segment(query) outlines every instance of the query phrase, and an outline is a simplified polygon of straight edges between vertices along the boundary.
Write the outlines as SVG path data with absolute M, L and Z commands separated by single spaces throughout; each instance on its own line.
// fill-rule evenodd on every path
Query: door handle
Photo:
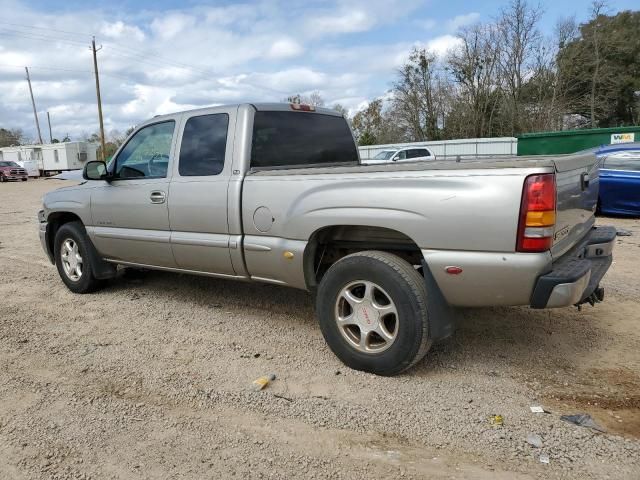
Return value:
M 582 191 L 586 190 L 589 186 L 590 181 L 589 174 L 588 172 L 583 172 L 581 175 L 581 187 Z
M 157 204 L 161 204 L 165 202 L 166 198 L 166 196 L 165 192 L 161 191 L 155 191 L 151 192 L 150 197 L 151 203 Z

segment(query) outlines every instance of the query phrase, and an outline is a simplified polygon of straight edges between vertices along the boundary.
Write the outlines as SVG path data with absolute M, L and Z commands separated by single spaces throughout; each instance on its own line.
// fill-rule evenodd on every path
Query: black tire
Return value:
M 7 180 L 5 176 L 4 175 L 0 175 L 0 182 L 5 183 L 3 182 L 7 182 Z
M 320 282 L 316 303 L 316 310 L 322 333 L 327 343 L 336 356 L 346 365 L 351 368 L 385 376 L 395 375 L 413 366 L 423 358 L 432 344 L 429 334 L 429 326 L 427 312 L 427 293 L 424 279 L 409 263 L 395 255 L 379 251 L 364 251 L 344 257 L 330 267 Z M 375 283 L 383 289 L 395 305 L 397 312 L 397 332 L 394 340 L 386 350 L 380 352 L 366 353 L 355 348 L 345 339 L 336 322 L 336 306 L 341 290 L 350 284 L 361 280 Z
M 64 224 L 60 227 L 55 235 L 54 244 L 54 256 L 57 269 L 62 280 L 65 284 L 72 292 L 82 294 L 93 292 L 102 286 L 102 281 L 95 278 L 92 266 L 94 260 L 97 260 L 92 257 L 92 250 L 88 245 L 88 239 L 83 225 L 80 221 L 75 221 Z M 68 240 L 72 240 L 77 246 L 80 255 L 83 260 L 82 265 L 82 272 L 77 280 L 73 280 L 65 271 L 62 260 L 62 246 Z
M 23 178 L 21 179 L 23 182 L 28 180 L 28 178 Z

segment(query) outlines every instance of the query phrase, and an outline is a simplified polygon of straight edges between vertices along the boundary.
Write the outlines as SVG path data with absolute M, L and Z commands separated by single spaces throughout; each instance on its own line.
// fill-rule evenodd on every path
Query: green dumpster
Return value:
M 603 145 L 640 141 L 640 126 L 632 126 L 628 127 L 588 129 L 533 133 L 522 134 L 518 138 L 517 155 L 565 154 Z

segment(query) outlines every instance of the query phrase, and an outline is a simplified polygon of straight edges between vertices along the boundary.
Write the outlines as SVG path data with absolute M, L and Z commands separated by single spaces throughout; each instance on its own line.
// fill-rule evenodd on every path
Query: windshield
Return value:
M 373 159 L 378 160 L 387 160 L 391 158 L 395 152 L 396 151 L 383 151 L 374 156 Z
M 0 163 L 0 167 L 19 167 L 19 165 L 14 162 L 10 161 L 3 161 L 1 162 Z

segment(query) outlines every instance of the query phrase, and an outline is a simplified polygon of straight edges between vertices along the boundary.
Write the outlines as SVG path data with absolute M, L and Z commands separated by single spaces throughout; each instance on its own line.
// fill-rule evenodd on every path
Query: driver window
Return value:
M 139 130 L 129 141 L 116 158 L 115 175 L 116 179 L 149 178 L 165 178 L 167 174 L 169 157 L 175 124 L 174 120 L 161 123 L 150 125 Z
M 398 160 L 402 160 L 407 158 L 407 151 L 405 150 L 406 151 L 401 151 L 396 154 L 395 159 Z

